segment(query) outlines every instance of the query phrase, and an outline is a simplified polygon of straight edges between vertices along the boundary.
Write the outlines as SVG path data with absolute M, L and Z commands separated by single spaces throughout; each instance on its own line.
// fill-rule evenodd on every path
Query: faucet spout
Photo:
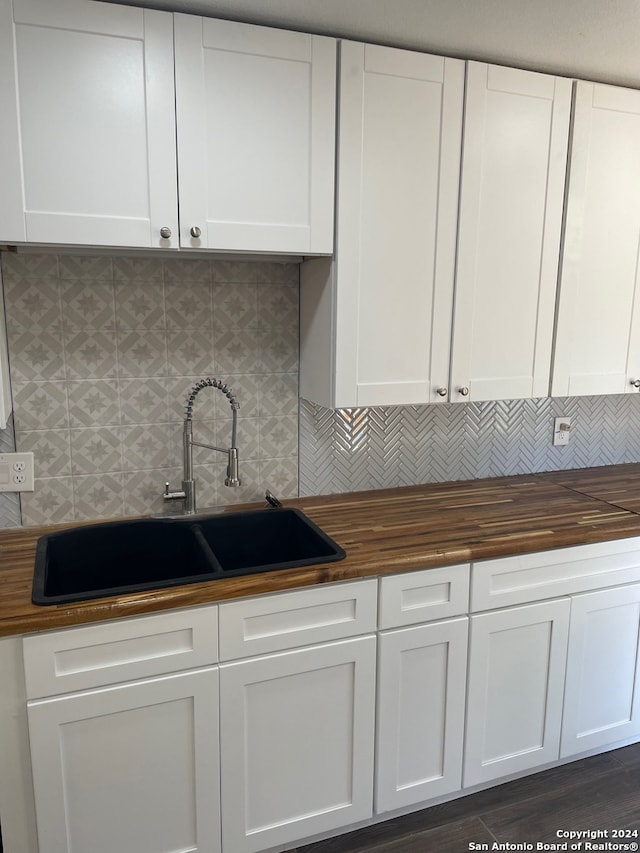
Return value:
M 197 446 L 227 454 L 227 471 L 225 479 L 225 486 L 237 487 L 241 485 L 238 466 L 238 449 L 236 445 L 237 433 L 237 412 L 239 408 L 239 404 L 232 391 L 227 385 L 220 380 L 208 377 L 198 381 L 192 388 L 186 400 L 185 407 L 185 417 L 183 429 L 183 478 L 181 491 L 170 492 L 167 484 L 164 497 L 165 501 L 176 500 L 183 500 L 183 510 L 185 514 L 192 514 L 196 512 L 196 484 L 193 472 L 193 447 Z M 201 390 L 207 387 L 213 387 L 223 392 L 229 400 L 232 411 L 232 423 L 231 444 L 230 448 L 223 448 L 201 442 L 195 441 L 193 437 L 193 407 L 196 397 Z

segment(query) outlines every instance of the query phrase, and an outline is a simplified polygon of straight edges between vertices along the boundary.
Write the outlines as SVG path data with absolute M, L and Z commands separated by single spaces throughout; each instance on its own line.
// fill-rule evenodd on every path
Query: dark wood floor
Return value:
M 489 851 L 494 842 L 530 842 L 535 850 L 538 842 L 560 842 L 558 830 L 609 830 L 609 837 L 597 841 L 616 841 L 610 836 L 613 829 L 637 830 L 639 835 L 626 841 L 640 842 L 640 743 L 625 748 L 576 762 L 503 785 L 336 838 L 297 848 L 297 853 L 433 853 L 460 853 L 475 849 L 471 844 L 488 844 Z

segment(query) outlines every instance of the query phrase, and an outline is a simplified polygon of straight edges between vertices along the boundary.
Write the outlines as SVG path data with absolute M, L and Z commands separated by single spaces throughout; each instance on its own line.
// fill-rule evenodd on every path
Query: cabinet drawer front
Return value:
M 471 611 L 478 611 L 592 590 L 640 580 L 640 538 L 636 538 L 600 543 L 473 563 L 471 577 Z
M 385 629 L 404 626 L 451 617 L 467 613 L 469 597 L 469 563 L 448 567 L 382 578 L 380 582 L 380 628 Z
M 224 604 L 220 605 L 220 660 L 228 660 L 262 654 L 310 644 L 344 638 L 375 631 L 377 612 L 377 580 L 369 580 L 303 590 Z
M 198 667 L 216 662 L 218 657 L 217 628 L 217 606 L 172 612 L 122 621 L 58 631 L 24 638 L 23 643 L 27 697 L 34 698 L 74 691 Z

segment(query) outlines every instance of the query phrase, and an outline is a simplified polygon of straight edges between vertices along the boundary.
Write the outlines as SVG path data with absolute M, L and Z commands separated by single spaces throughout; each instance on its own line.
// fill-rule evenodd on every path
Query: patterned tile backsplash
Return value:
M 22 495 L 22 523 L 26 525 L 159 512 L 163 509 L 162 494 L 165 480 L 178 488 L 182 475 L 181 431 L 185 397 L 196 379 L 212 375 L 230 384 L 240 403 L 238 427 L 242 485 L 238 490 L 224 487 L 225 456 L 196 448 L 194 458 L 199 506 L 260 500 L 266 487 L 284 497 L 297 495 L 298 438 L 298 268 L 295 264 L 238 262 L 115 256 L 21 254 L 1 253 L 14 406 L 15 445 L 19 451 L 34 450 L 36 470 L 35 492 Z M 213 390 L 199 395 L 194 412 L 196 439 L 228 447 L 232 413 L 225 396 Z M 7 527 L 12 521 L 0 504 L 0 524 Z
M 238 433 L 243 484 L 238 490 L 224 487 L 224 456 L 195 448 L 195 466 L 200 506 L 262 499 L 265 487 L 283 497 L 309 495 L 640 461 L 640 395 L 504 401 L 455 405 L 328 410 L 298 398 L 298 266 L 291 264 L 173 258 L 1 253 L 4 284 L 15 416 L 0 436 L 0 450 L 34 450 L 36 465 L 36 492 L 19 497 L 0 494 L 0 527 L 161 512 L 164 481 L 178 487 L 182 473 L 181 432 L 184 400 L 194 380 L 211 374 L 229 383 L 240 402 Z M 230 439 L 231 409 L 222 393 L 200 393 L 194 413 L 197 436 L 206 442 L 226 446 Z M 553 417 L 572 416 L 571 441 L 567 447 L 552 447 Z
M 459 404 L 338 410 L 327 410 L 303 399 L 300 410 L 300 494 L 304 496 L 409 485 L 587 467 L 640 461 L 640 394 L 595 397 L 549 398 Z M 553 447 L 552 440 L 554 419 L 558 416 L 571 416 L 571 441 L 566 447 Z

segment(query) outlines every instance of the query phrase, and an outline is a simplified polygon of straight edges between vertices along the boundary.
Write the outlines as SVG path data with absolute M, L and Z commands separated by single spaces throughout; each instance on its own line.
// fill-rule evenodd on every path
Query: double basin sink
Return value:
M 31 601 L 37 605 L 59 604 L 262 572 L 266 572 L 340 560 L 346 556 L 344 550 L 299 510 L 292 508 L 275 508 L 198 517 L 147 519 L 103 523 L 75 528 L 45 535 L 38 541 Z

